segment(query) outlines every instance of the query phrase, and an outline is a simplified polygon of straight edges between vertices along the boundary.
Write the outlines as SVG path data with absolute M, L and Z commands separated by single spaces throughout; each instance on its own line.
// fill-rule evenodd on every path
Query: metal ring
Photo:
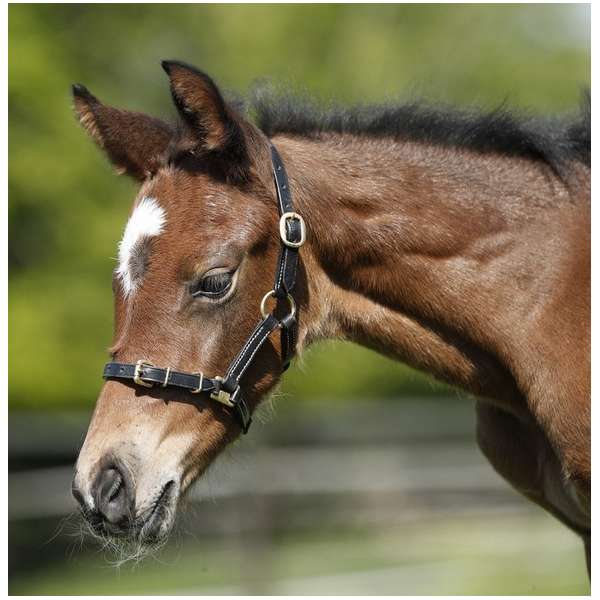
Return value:
M 275 290 L 271 290 L 266 293 L 261 302 L 260 307 L 260 311 L 263 317 L 264 318 L 268 318 L 269 314 L 266 309 L 266 304 L 267 300 L 271 297 L 275 297 Z M 288 316 L 294 317 L 296 313 L 296 304 L 292 296 L 288 293 L 286 296 L 290 309 Z

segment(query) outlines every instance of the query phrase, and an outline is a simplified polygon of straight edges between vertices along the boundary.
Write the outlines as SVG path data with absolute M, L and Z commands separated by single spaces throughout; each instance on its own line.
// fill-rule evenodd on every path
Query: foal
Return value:
M 590 543 L 590 143 L 589 106 L 572 122 L 522 122 L 501 111 L 481 116 L 409 106 L 322 110 L 287 98 L 255 100 L 256 126 L 229 105 L 208 76 L 180 62 L 164 62 L 180 121 L 175 127 L 152 117 L 105 106 L 82 86 L 72 88 L 79 121 L 120 171 L 138 179 L 140 186 L 119 250 L 119 264 L 114 274 L 115 330 L 111 356 L 121 363 L 148 362 L 184 372 L 223 373 L 255 327 L 260 301 L 271 288 L 280 249 L 277 202 L 271 167 L 270 142 L 278 149 L 288 173 L 296 211 L 304 217 L 307 232 L 293 294 L 298 306 L 297 351 L 315 341 L 330 338 L 353 340 L 477 395 L 478 442 L 495 469 L 515 487 L 583 537 L 589 559 Z M 231 410 L 204 394 L 192 395 L 170 386 L 145 387 L 109 377 L 101 392 L 78 462 L 72 491 L 97 530 L 149 543 L 164 538 L 172 527 L 178 499 L 240 429 Z M 282 347 L 275 335 L 258 350 L 240 385 L 251 411 L 280 378 Z

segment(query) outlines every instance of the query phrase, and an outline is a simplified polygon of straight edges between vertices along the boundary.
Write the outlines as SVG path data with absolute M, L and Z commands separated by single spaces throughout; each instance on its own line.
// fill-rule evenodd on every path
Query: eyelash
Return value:
M 219 299 L 224 297 L 230 291 L 233 284 L 233 272 L 222 271 L 215 273 L 207 273 L 201 278 L 190 285 L 190 293 L 194 298 L 203 297 L 211 299 Z

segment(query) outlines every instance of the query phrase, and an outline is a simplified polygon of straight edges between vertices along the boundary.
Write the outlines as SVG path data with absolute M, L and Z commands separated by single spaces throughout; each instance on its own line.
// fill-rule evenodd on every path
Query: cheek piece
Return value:
M 287 174 L 281 158 L 275 147 L 271 145 L 272 168 L 280 218 L 279 229 L 281 244 L 274 286 L 263 297 L 260 307 L 262 318 L 230 365 L 224 376 L 207 377 L 201 372 L 192 373 L 176 371 L 168 367 L 157 367 L 143 358 L 134 363 L 109 362 L 105 365 L 103 375 L 105 379 L 133 381 L 137 385 L 150 388 L 155 386 L 183 389 L 191 395 L 208 395 L 212 399 L 232 409 L 244 434 L 248 432 L 251 422 L 251 413 L 244 399 L 240 381 L 262 346 L 275 330 L 280 330 L 282 354 L 282 371 L 286 370 L 295 351 L 297 336 L 296 304 L 292 294 L 297 274 L 299 249 L 306 241 L 306 229 L 304 220 L 294 209 Z M 285 317 L 279 318 L 268 312 L 265 305 L 270 298 L 287 301 L 289 310 Z

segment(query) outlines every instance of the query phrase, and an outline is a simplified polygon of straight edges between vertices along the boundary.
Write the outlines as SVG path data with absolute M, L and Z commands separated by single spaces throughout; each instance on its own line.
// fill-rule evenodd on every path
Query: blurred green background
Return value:
M 17 478 L 29 473 L 28 486 L 16 478 L 11 506 L 22 502 L 17 490 L 39 493 L 40 475 L 53 468 L 66 469 L 74 457 L 101 382 L 100 373 L 112 335 L 111 273 L 117 246 L 136 187 L 131 181 L 118 177 L 77 124 L 71 110 L 70 83 L 81 82 L 106 103 L 167 117 L 174 116 L 160 59 L 178 57 L 209 72 L 223 88 L 243 93 L 255 80 L 266 78 L 303 89 L 322 99 L 361 102 L 418 96 L 448 102 L 495 106 L 502 102 L 539 112 L 561 112 L 577 106 L 582 88 L 590 84 L 590 10 L 588 5 L 21 5 L 9 5 L 9 387 L 11 468 Z M 302 369 L 292 368 L 282 383 L 277 418 L 266 423 L 265 449 L 288 443 L 278 432 L 306 414 L 320 415 L 321 423 L 360 413 L 361 402 L 373 398 L 373 406 L 394 406 L 402 423 L 416 405 L 432 407 L 420 416 L 433 429 L 418 442 L 429 449 L 447 435 L 445 415 L 460 414 L 469 403 L 444 386 L 373 353 L 348 344 L 327 343 L 308 351 Z M 89 592 L 148 591 L 151 568 L 167 590 L 175 589 L 172 579 L 187 566 L 176 560 L 171 568 L 144 566 L 144 576 L 114 574 L 99 555 L 74 552 L 79 558 L 67 559 L 61 547 L 40 538 L 67 509 L 57 509 L 51 514 L 21 513 L 11 521 L 13 593 L 69 593 L 85 580 Z M 428 593 L 529 593 L 532 580 L 545 578 L 544 592 L 588 593 L 580 548 L 576 538 L 497 481 L 494 485 L 518 508 L 514 530 L 523 533 L 524 523 L 532 523 L 531 536 L 542 535 L 533 576 L 522 562 L 531 550 L 514 542 L 513 564 L 520 575 L 508 580 L 489 571 L 489 557 L 450 572 Z M 327 503 L 316 503 L 311 522 L 297 539 L 282 525 L 267 545 L 289 554 L 289 561 L 265 570 L 261 586 L 241 578 L 234 590 L 302 590 L 267 586 L 269 579 L 290 577 L 289 564 L 305 564 L 309 576 L 312 551 L 319 574 L 332 548 L 367 539 L 351 511 L 328 530 L 316 517 Z M 386 568 L 402 543 L 392 530 L 375 528 L 369 519 L 369 559 L 357 551 L 339 569 L 353 570 L 365 560 L 375 569 Z M 428 512 L 414 522 L 414 540 L 430 537 L 434 548 L 447 536 L 442 556 L 451 558 L 464 529 L 447 516 L 437 531 Z M 225 562 L 238 554 L 242 528 L 234 535 L 205 531 Z M 470 411 L 451 434 L 475 455 Z M 204 579 L 199 569 L 185 586 L 210 584 L 214 592 L 227 576 L 216 568 Z M 298 447 L 328 447 L 330 429 L 326 426 L 298 441 Z M 419 593 L 418 569 L 405 580 L 391 578 L 393 590 Z M 61 426 L 69 443 L 51 460 Z M 492 526 L 504 535 L 511 519 L 502 513 Z M 430 564 L 426 555 L 403 557 L 414 566 Z M 468 581 L 485 561 L 487 568 L 477 584 Z M 486 536 L 491 517 L 482 517 L 479 525 Z M 324 402 L 335 402 L 335 411 L 323 411 Z M 199 540 L 193 552 L 202 552 L 205 541 Z M 205 555 L 207 570 L 217 560 Z M 28 443 L 34 430 L 40 434 L 35 443 Z M 355 439 L 343 443 L 360 448 Z M 506 541 L 505 558 L 512 546 Z

